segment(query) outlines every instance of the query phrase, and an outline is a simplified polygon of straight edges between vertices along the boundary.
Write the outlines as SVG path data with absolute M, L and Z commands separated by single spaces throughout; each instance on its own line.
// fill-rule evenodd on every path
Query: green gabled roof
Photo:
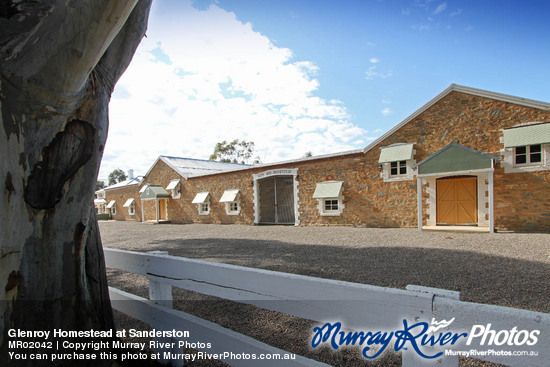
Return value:
M 451 143 L 428 157 L 414 166 L 418 168 L 418 175 L 422 175 L 466 171 L 484 169 L 489 169 L 493 168 L 492 160 L 499 160 L 499 158 L 455 143 Z
M 504 141 L 504 148 L 550 143 L 550 123 L 537 123 L 533 124 L 510 128 L 503 131 Z
M 141 195 L 141 200 L 149 200 L 159 198 L 163 198 L 170 197 L 170 195 L 163 187 L 155 185 L 148 185 Z

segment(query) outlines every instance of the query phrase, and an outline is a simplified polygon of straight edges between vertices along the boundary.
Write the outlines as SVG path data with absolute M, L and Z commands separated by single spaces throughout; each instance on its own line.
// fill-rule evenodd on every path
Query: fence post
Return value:
M 434 359 L 426 359 L 418 355 L 410 348 L 407 350 L 402 352 L 402 367 L 458 367 L 459 363 L 459 359 L 458 356 L 448 356 L 442 355 L 441 357 Z M 460 296 L 460 292 L 428 287 L 413 285 L 407 285 L 405 289 L 412 292 L 427 293 L 432 294 L 435 296 L 459 300 Z M 427 323 L 431 323 L 433 315 L 425 315 L 430 318 Z M 424 347 L 424 349 L 430 349 L 430 347 Z M 408 320 L 413 322 L 415 320 Z
M 149 283 L 149 299 L 155 303 L 168 308 L 173 308 L 172 287 L 171 285 L 158 280 L 159 278 L 151 275 L 147 276 Z M 163 354 L 168 351 L 170 351 L 175 354 L 178 354 L 178 350 L 176 346 L 178 344 L 178 340 L 174 338 L 154 338 L 155 342 L 166 343 L 171 343 L 175 347 L 171 348 L 156 348 L 155 351 L 160 354 L 160 362 L 166 365 L 169 365 L 173 367 L 182 367 L 184 364 L 183 360 L 178 360 L 164 359 Z M 152 328 L 163 330 L 165 329 L 165 324 L 159 320 Z M 157 255 L 168 255 L 168 251 L 149 251 L 148 254 Z

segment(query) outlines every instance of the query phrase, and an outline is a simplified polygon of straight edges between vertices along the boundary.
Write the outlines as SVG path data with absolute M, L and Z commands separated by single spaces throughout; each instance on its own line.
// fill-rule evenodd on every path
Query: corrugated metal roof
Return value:
M 125 187 L 127 186 L 138 185 L 140 184 L 143 178 L 143 176 L 137 176 L 137 177 L 130 179 L 125 180 L 113 185 L 109 186 L 103 189 L 106 190 L 115 189 Z
M 515 147 L 550 143 L 550 123 L 538 123 L 536 124 L 532 124 L 510 128 L 503 131 L 504 141 L 504 147 Z
M 394 162 L 412 159 L 413 155 L 413 149 L 414 143 L 407 144 L 397 144 L 381 148 L 380 158 L 379 159 L 379 163 L 383 163 Z
M 326 181 L 328 182 L 317 183 L 315 191 L 313 195 L 313 199 L 335 198 L 339 197 L 342 189 L 343 182 L 335 181 Z
M 227 202 L 232 202 L 236 201 L 237 196 L 239 192 L 238 188 L 234 190 L 225 190 L 220 200 L 220 202 L 224 203 Z
M 242 164 L 223 162 L 206 160 L 185 158 L 165 156 L 158 157 L 182 176 L 187 179 L 187 178 L 233 170 L 252 167 L 251 166 Z
M 199 192 L 195 197 L 192 202 L 192 204 L 201 204 L 206 202 L 208 198 L 209 194 L 209 192 Z

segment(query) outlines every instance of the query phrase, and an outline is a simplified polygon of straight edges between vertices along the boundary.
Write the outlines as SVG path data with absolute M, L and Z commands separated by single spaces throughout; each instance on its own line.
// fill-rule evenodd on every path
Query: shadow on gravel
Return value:
M 550 289 L 547 285 L 550 274 L 550 265 L 541 263 L 457 250 L 385 247 L 351 248 L 323 245 L 303 245 L 264 240 L 220 239 L 206 238 L 163 241 L 151 241 L 150 250 L 167 250 L 171 255 L 312 276 L 401 289 L 410 284 L 447 289 L 461 292 L 461 300 L 527 309 L 542 312 L 550 313 Z

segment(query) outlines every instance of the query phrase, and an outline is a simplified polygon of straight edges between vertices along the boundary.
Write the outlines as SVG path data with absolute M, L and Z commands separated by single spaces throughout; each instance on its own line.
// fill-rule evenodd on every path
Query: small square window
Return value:
M 390 163 L 390 176 L 394 176 L 405 175 L 407 174 L 407 162 L 405 161 L 396 161 Z
M 336 211 L 338 211 L 339 207 L 339 201 L 336 199 L 329 199 L 324 201 L 324 208 L 325 212 Z
M 135 203 L 132 203 L 128 208 L 129 215 L 134 215 L 135 213 Z
M 111 208 L 111 215 L 116 215 L 116 206 L 113 205 Z
M 202 203 L 201 205 L 200 203 L 201 212 L 204 213 L 209 212 L 209 203 Z
M 537 164 L 542 162 L 542 148 L 540 144 L 537 145 L 521 146 L 515 148 L 515 161 L 514 159 L 516 165 L 520 165 Z
M 229 203 L 229 211 L 231 212 L 235 212 L 239 210 L 239 206 L 237 202 L 233 202 Z

